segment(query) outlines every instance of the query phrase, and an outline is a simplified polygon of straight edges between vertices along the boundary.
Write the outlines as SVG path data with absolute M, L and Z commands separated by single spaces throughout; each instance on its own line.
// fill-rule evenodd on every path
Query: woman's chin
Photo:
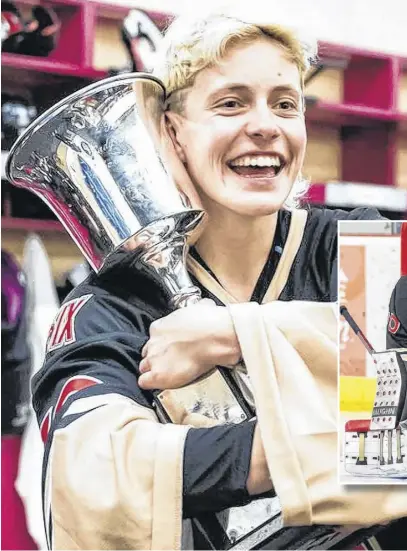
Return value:
M 261 194 L 239 194 L 240 196 L 229 202 L 228 209 L 233 211 L 243 216 L 258 217 L 267 216 L 273 214 L 281 209 L 286 199 L 286 195 L 280 196 L 282 194 L 272 193 L 274 194 L 266 193 Z

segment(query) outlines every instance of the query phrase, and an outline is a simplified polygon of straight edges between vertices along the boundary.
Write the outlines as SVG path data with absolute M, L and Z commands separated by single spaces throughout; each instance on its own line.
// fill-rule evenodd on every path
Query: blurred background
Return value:
M 161 32 L 176 14 L 203 9 L 193 0 L 16 0 L 2 3 L 1 179 L 2 269 L 2 549 L 27 549 L 44 548 L 40 502 L 41 444 L 36 426 L 30 419 L 28 382 L 32 373 L 40 367 L 48 328 L 61 300 L 85 277 L 89 269 L 73 242 L 48 208 L 32 194 L 9 185 L 5 179 L 4 166 L 11 145 L 33 119 L 68 94 L 102 78 L 122 72 L 151 70 Z M 260 8 L 260 1 L 240 2 L 243 11 L 258 10 L 259 18 L 300 28 L 319 40 L 319 62 L 310 73 L 306 87 L 307 123 L 309 141 L 304 174 L 312 183 L 305 202 L 318 207 L 351 209 L 360 206 L 374 207 L 392 221 L 405 219 L 407 211 L 407 44 L 405 37 L 407 2 L 403 0 L 376 2 L 369 0 L 273 0 Z M 387 246 L 384 256 L 374 252 L 377 263 L 392 262 L 395 277 L 400 249 L 395 243 L 392 260 Z M 360 376 L 370 376 L 368 362 L 352 363 Z M 219 3 L 214 0 L 205 0 L 205 10 Z

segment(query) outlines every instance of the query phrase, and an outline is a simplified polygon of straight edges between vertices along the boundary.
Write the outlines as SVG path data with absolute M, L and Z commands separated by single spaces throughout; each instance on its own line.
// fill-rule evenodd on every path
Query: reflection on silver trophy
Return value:
M 188 245 L 202 226 L 205 215 L 192 189 L 177 187 L 169 167 L 163 144 L 163 109 L 166 93 L 161 82 L 149 75 L 138 73 L 117 76 L 104 80 L 78 91 L 57 104 L 32 123 L 11 149 L 6 168 L 7 177 L 13 184 L 33 191 L 54 211 L 94 270 L 99 271 L 116 251 L 130 251 L 137 259 L 139 268 L 162 286 L 172 308 L 183 307 L 200 299 L 200 291 L 190 280 L 185 261 Z M 302 549 L 331 548 L 346 538 L 355 529 L 321 526 L 284 528 L 278 497 L 269 497 L 252 502 L 248 505 L 227 510 L 191 521 L 209 549 Z M 202 380 L 171 392 L 188 412 L 200 413 L 221 423 L 239 423 L 254 417 L 253 400 L 247 375 L 243 366 L 233 370 L 218 368 Z M 159 392 L 155 393 L 157 412 L 162 422 L 172 421 Z M 364 538 L 353 533 L 347 544 L 355 545 Z

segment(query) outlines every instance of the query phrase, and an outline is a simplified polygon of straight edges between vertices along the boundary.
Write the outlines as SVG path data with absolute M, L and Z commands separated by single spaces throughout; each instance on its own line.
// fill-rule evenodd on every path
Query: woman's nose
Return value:
M 261 138 L 272 139 L 280 135 L 280 130 L 278 118 L 273 111 L 268 105 L 258 105 L 252 109 L 248 115 L 248 120 L 246 126 L 246 131 L 249 136 L 254 138 L 258 137 Z

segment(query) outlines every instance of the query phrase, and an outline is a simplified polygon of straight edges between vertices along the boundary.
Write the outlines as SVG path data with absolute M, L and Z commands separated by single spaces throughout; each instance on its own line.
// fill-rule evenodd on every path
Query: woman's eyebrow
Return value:
M 277 85 L 279 86 L 274 87 L 272 91 L 272 93 L 288 93 L 296 96 L 298 100 L 301 96 L 301 92 L 297 89 L 291 85 Z
M 211 92 L 207 98 L 208 103 L 209 102 L 221 95 L 230 92 L 241 93 L 250 91 L 250 87 L 246 85 L 237 83 L 235 84 L 229 84 L 221 87 Z
M 244 84 L 238 83 L 233 83 L 221 87 L 211 92 L 207 98 L 208 103 L 216 99 L 223 94 L 232 92 L 237 93 L 247 93 L 252 91 L 252 87 Z M 289 84 L 282 84 L 276 86 L 271 89 L 271 94 L 282 93 L 288 93 L 294 96 L 299 100 L 301 96 L 301 92 L 293 86 Z

